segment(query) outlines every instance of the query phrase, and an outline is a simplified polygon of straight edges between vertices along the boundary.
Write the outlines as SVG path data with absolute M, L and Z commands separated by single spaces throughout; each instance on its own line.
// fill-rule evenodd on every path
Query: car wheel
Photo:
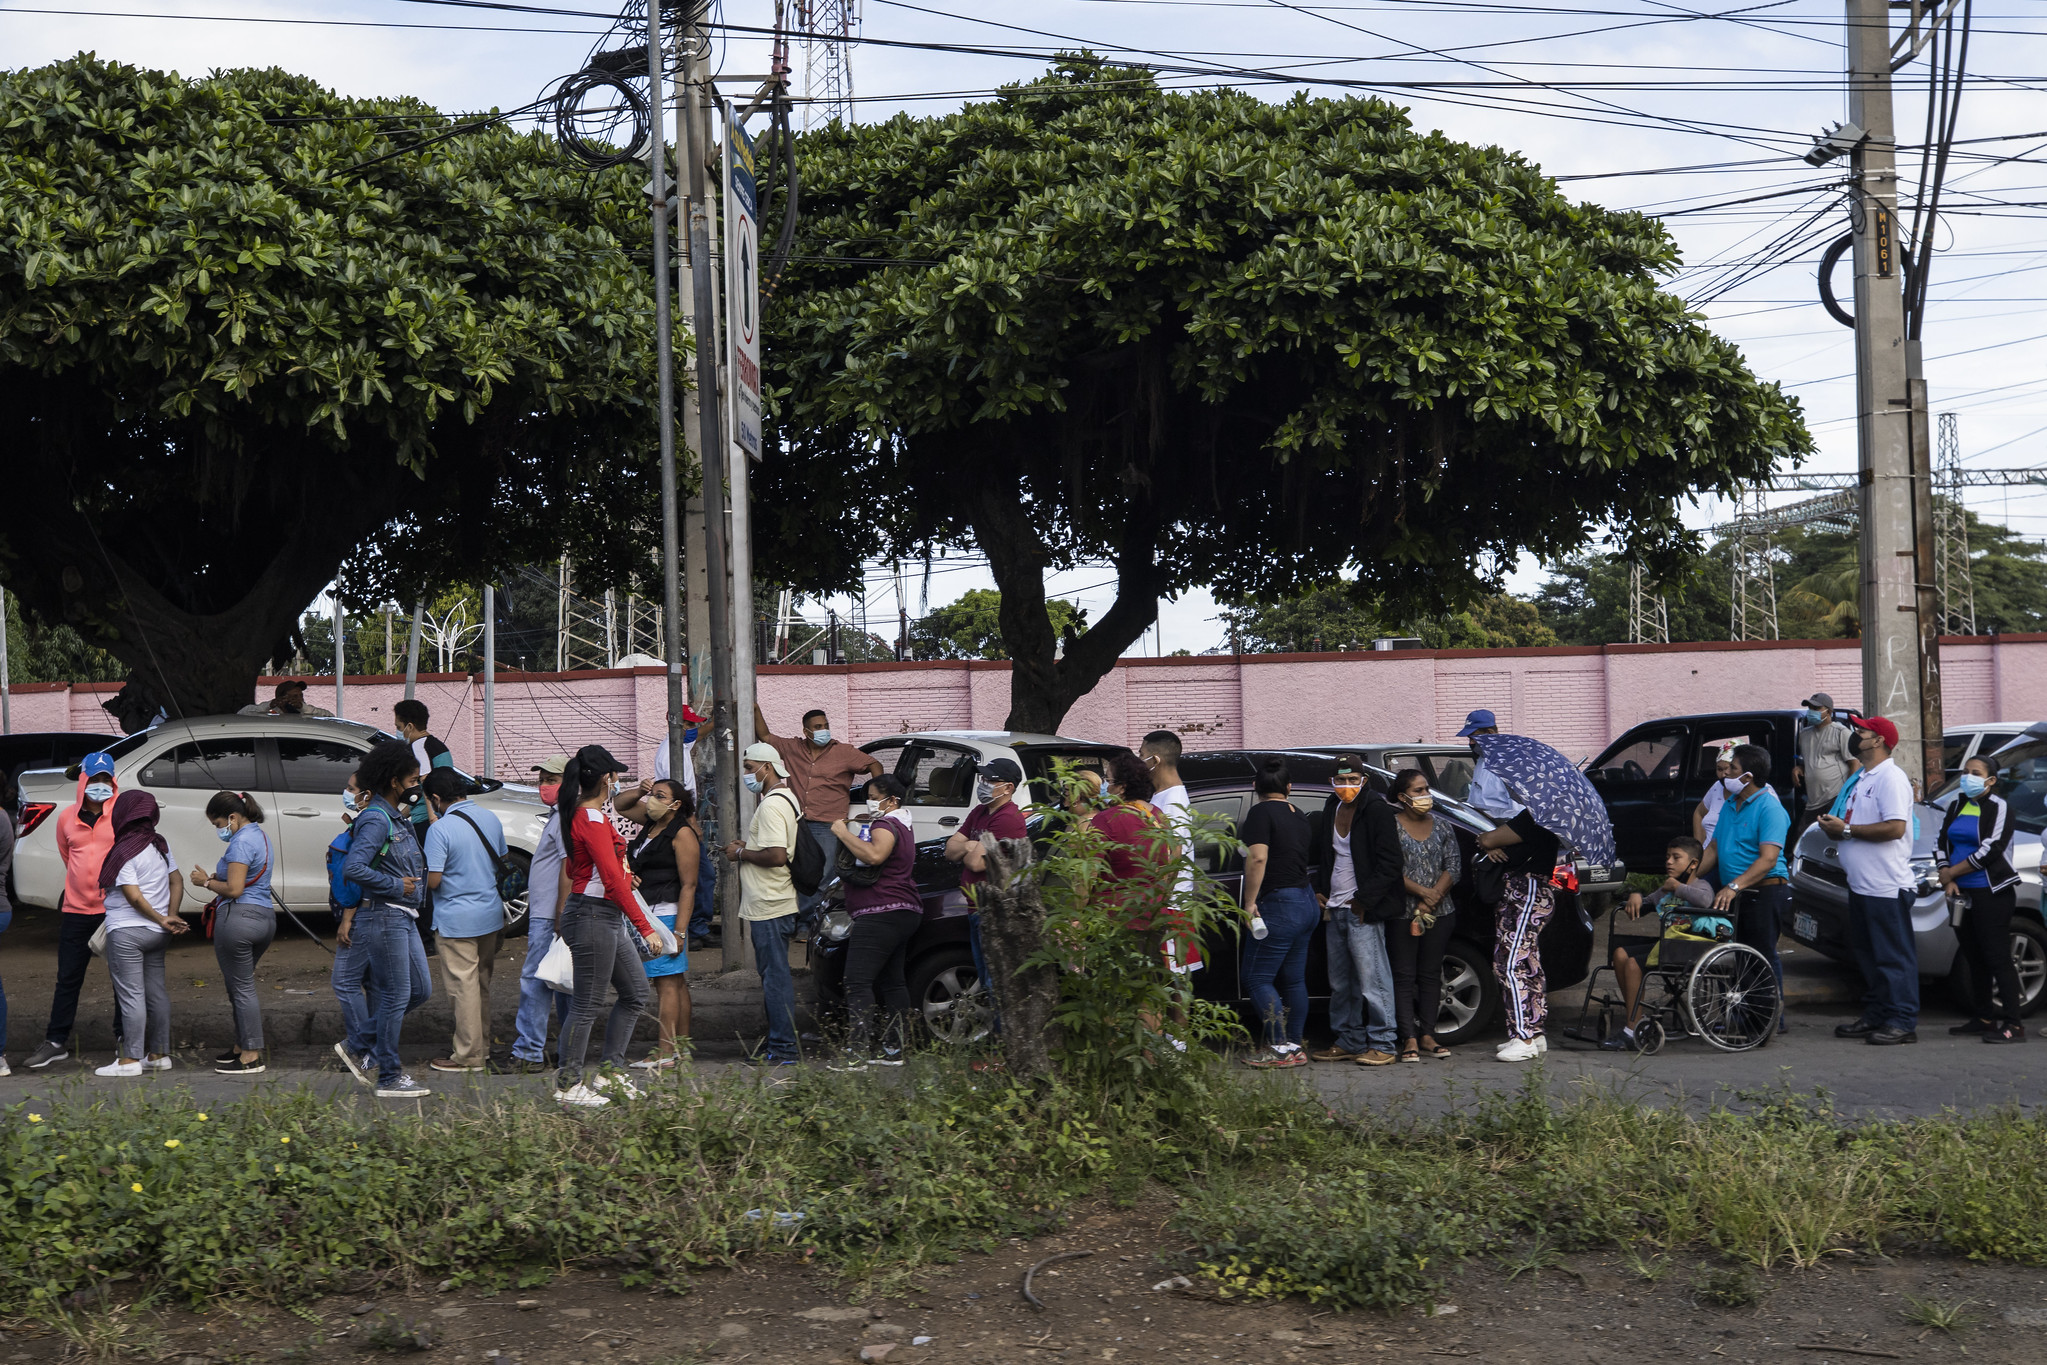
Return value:
M 1466 941 L 1453 939 L 1447 947 L 1442 966 L 1443 985 L 1437 1023 L 1433 1035 L 1438 1042 L 1447 1047 L 1469 1042 L 1490 1026 L 1498 1014 L 1499 988 L 1494 976 L 1489 954 Z
M 991 996 L 980 981 L 970 951 L 963 946 L 931 952 L 912 966 L 907 985 L 913 1009 L 919 1014 L 932 1041 L 945 1046 L 957 1046 L 980 1041 L 990 1035 L 993 1013 Z
M 518 896 L 505 903 L 505 922 L 502 933 L 506 938 L 527 933 L 529 907 L 527 890 L 522 890 Z M 531 868 L 531 855 L 516 849 L 508 850 L 507 859 L 522 875 L 522 879 L 530 882 Z
M 2038 921 L 2015 914 L 2010 923 L 2011 949 L 2022 998 L 2020 1012 L 2023 1017 L 2032 1015 L 2047 997 L 2047 930 Z M 1947 983 L 1953 1001 L 1965 1012 L 1974 1010 L 1973 979 L 1966 959 L 1958 949 Z

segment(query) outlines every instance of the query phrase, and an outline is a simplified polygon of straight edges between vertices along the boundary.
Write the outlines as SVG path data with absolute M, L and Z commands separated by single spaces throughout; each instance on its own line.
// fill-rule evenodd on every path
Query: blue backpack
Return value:
M 343 829 L 328 846 L 326 854 L 326 866 L 330 892 L 330 906 L 337 911 L 354 909 L 360 906 L 364 897 L 364 888 L 344 876 L 344 869 L 352 844 L 353 826 Z M 391 843 L 389 839 L 375 857 L 380 860 L 388 851 Z

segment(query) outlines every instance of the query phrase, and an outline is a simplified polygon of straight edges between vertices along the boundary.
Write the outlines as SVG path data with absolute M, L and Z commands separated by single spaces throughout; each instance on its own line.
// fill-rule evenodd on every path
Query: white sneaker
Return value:
M 167 1071 L 173 1068 L 173 1058 L 168 1055 L 158 1057 L 146 1057 L 141 1060 L 141 1065 L 145 1071 Z
M 1546 1054 L 1548 1047 L 1546 1034 L 1536 1036 L 1533 1041 L 1538 1055 Z
M 366 1066 L 366 1057 L 359 1057 L 351 1054 L 344 1039 L 333 1044 L 333 1050 L 357 1081 L 367 1086 L 374 1087 L 376 1083 Z
M 562 1103 L 579 1107 L 594 1108 L 604 1107 L 609 1104 L 610 1100 L 587 1085 L 580 1083 L 568 1089 L 557 1089 L 554 1096 Z
M 11 1076 L 12 1072 L 10 1067 L 4 1056 L 0 1056 L 0 1077 Z
M 1497 1051 L 1496 1060 L 1503 1062 L 1521 1062 L 1535 1059 L 1541 1055 L 1541 1050 L 1534 1041 L 1522 1040 L 1511 1040 Z
M 141 1061 L 123 1062 L 118 1061 L 95 1069 L 94 1075 L 106 1077 L 133 1077 L 142 1075 L 143 1067 Z
M 628 1101 L 642 1097 L 642 1092 L 623 1076 L 612 1073 L 602 1073 L 589 1082 L 589 1088 L 611 1098 Z

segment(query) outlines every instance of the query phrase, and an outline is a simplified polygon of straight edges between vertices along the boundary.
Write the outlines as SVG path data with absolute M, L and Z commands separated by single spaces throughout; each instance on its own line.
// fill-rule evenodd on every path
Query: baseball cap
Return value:
M 548 774 L 558 777 L 562 775 L 569 760 L 568 756 L 564 754 L 554 754 L 532 766 L 531 771 Z
M 88 776 L 112 776 L 115 772 L 115 763 L 113 757 L 105 752 L 95 752 L 85 756 L 81 762 L 81 772 Z
M 765 763 L 770 765 L 778 776 L 788 777 L 789 771 L 779 753 L 773 745 L 763 742 L 756 742 L 748 747 L 743 754 L 744 761 Z
M 1880 717 L 1854 717 L 1850 722 L 1854 727 L 1868 731 L 1878 736 L 1889 749 L 1895 749 L 1899 742 L 1897 727 L 1890 720 Z
M 592 744 L 581 747 L 574 757 L 583 775 L 607 773 L 625 773 L 630 769 L 601 745 Z
M 302 679 L 289 679 L 278 682 L 273 693 L 280 696 L 289 691 L 296 690 L 306 690 L 309 685 L 307 681 Z
M 1487 709 L 1477 709 L 1468 713 L 1464 727 L 1457 732 L 1457 737 L 1468 737 L 1480 728 L 1497 727 L 1497 720 L 1494 713 Z
M 1345 754 L 1337 756 L 1333 772 L 1340 777 L 1362 777 L 1364 773 L 1361 761 L 1356 755 Z
M 694 725 L 700 725 L 709 723 L 709 718 L 696 712 L 692 707 L 685 703 L 682 708 L 682 718 L 688 723 Z
M 977 768 L 977 774 L 992 781 L 1019 784 L 1023 781 L 1023 773 L 1020 767 L 1015 761 L 1004 758 L 995 758 Z
M 1800 704 L 1824 710 L 1834 709 L 1835 703 L 1829 694 L 1822 692 L 1816 692 Z

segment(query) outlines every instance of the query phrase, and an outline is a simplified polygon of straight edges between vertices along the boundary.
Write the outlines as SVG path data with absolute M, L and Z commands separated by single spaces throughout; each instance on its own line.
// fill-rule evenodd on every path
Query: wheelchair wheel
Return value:
M 1723 943 L 1708 951 L 1695 966 L 1686 984 L 1685 1002 L 1697 1035 L 1718 1049 L 1731 1052 L 1746 1051 L 1767 1043 L 1773 1034 L 1782 1005 L 1779 989 L 1768 960 L 1756 949 L 1740 943 Z
M 1635 1046 L 1638 1054 L 1645 1057 L 1654 1055 L 1660 1051 L 1666 1040 L 1665 1030 L 1659 1019 L 1652 1014 L 1645 1014 L 1638 1023 L 1635 1030 Z

